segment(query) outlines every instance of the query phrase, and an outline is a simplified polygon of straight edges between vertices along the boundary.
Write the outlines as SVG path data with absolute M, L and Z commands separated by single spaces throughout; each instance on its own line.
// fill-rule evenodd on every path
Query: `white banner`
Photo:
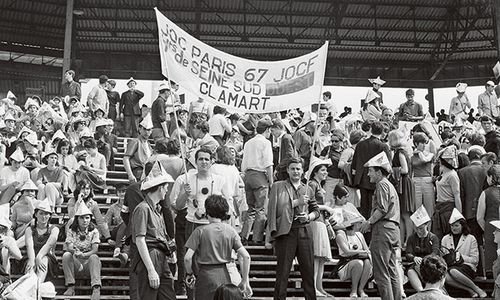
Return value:
M 162 75 L 176 82 L 188 91 L 216 105 L 224 107 L 229 110 L 247 113 L 273 112 L 306 106 L 318 102 L 323 84 L 328 48 L 328 42 L 314 52 L 292 59 L 270 62 L 249 60 L 225 53 L 202 42 L 193 37 L 172 22 L 155 8 L 158 24 L 160 53 L 162 66 Z

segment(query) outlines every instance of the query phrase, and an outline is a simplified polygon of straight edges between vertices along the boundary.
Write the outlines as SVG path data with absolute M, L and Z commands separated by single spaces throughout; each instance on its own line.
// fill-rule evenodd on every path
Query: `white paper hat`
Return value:
M 141 126 L 146 129 L 151 129 L 153 128 L 152 117 L 151 119 L 151 114 L 148 113 L 143 119 L 140 123 Z
M 113 125 L 114 127 L 114 121 L 113 120 L 108 118 L 109 119 L 105 119 L 106 121 L 106 125 Z
M 387 82 L 385 81 L 380 78 L 380 76 L 376 77 L 378 78 L 372 79 L 368 79 L 370 83 L 375 84 L 375 83 L 381 85 L 381 86 L 385 84 Z
M 457 83 L 456 87 L 456 91 L 461 93 L 465 92 L 468 85 L 466 84 L 468 83 L 464 83 L 458 82 L 460 83 Z
M 32 190 L 37 191 L 38 189 L 38 188 L 34 183 L 33 181 L 29 179 L 21 188 L 21 191 L 30 190 Z
M 52 147 L 47 147 L 46 151 L 42 153 L 42 159 L 44 159 L 48 157 L 50 155 L 55 154 L 57 157 L 58 155 L 56 151 L 57 150 Z
M 25 159 L 24 155 L 21 149 L 19 148 L 18 148 L 14 151 L 15 152 L 11 154 L 10 159 L 14 160 L 18 162 L 23 162 Z
M 4 116 L 4 121 L 11 120 L 15 121 L 16 119 L 14 117 L 11 112 L 7 112 Z
M 58 138 L 61 140 L 68 140 L 67 136 L 65 135 L 63 131 L 59 129 L 60 130 L 57 130 L 54 134 L 52 138 L 52 142 L 53 141 Z
M 373 157 L 365 163 L 364 167 L 381 167 L 387 171 L 387 172 L 392 173 L 392 167 L 387 157 L 386 153 L 383 151 Z
M 427 211 L 423 205 L 421 205 L 410 217 L 416 227 L 418 227 L 430 221 L 431 220 L 427 212 Z
M 306 125 L 311 122 L 315 122 L 317 120 L 317 116 L 315 113 L 311 112 L 305 112 L 303 116 L 302 120 L 298 126 L 300 128 L 304 127 Z
M 452 224 L 461 219 L 464 219 L 465 221 L 465 217 L 455 208 L 454 208 L 451 215 L 449 220 L 449 224 Z
M 160 83 L 160 85 L 158 87 L 158 91 L 165 90 L 170 90 L 170 87 L 168 83 L 164 81 L 165 82 Z
M 490 80 L 486 82 L 487 85 L 492 86 L 494 87 L 495 85 L 496 84 L 492 81 Z
M 39 285 L 39 296 L 43 298 L 53 298 L 57 295 L 55 287 L 53 283 L 49 281 L 45 281 L 47 282 L 44 282 Z
M 92 215 L 92 213 L 87 206 L 83 201 L 78 201 L 78 207 L 75 213 L 75 216 L 81 216 L 88 215 Z
M 308 170 L 305 175 L 307 179 L 309 179 L 314 168 L 320 165 L 326 165 L 327 167 L 331 165 L 332 165 L 332 163 L 331 159 L 321 159 L 311 155 L 310 165 Z
M 93 137 L 93 135 L 91 131 L 88 127 L 86 127 L 81 130 L 79 134 L 80 138 L 85 137 Z
M 50 202 L 48 198 L 43 199 L 45 200 L 39 201 L 38 202 L 35 208 L 35 209 L 43 211 L 49 213 L 53 213 L 53 211 Z
M 96 128 L 102 126 L 106 126 L 108 125 L 108 121 L 105 119 L 101 119 L 103 118 L 99 119 L 98 119 L 95 124 L 95 126 Z
M 0 225 L 2 225 L 10 229 L 12 225 L 12 223 L 10 220 L 10 205 L 9 203 L 5 203 L 5 204 L 0 205 Z
M 157 161 L 156 161 L 148 175 L 145 178 L 141 185 L 141 190 L 146 190 L 161 184 L 174 182 L 173 178 L 165 171 L 161 164 Z
M 15 100 L 18 98 L 9 90 L 7 93 L 7 98 L 12 99 L 10 100 Z
M 34 146 L 37 146 L 39 142 L 38 139 L 37 134 L 34 132 L 32 132 L 25 137 L 25 141 L 26 141 L 30 144 Z
M 342 212 L 343 216 L 343 222 L 341 226 L 343 228 L 347 228 L 351 226 L 356 223 L 362 222 L 365 220 L 363 216 L 359 214 L 355 214 L 351 211 L 345 209 L 344 208 Z
M 134 81 L 132 82 L 138 83 L 136 81 L 133 77 L 129 77 L 131 78 L 127 81 L 126 85 L 127 85 L 131 82 Z
M 24 125 L 20 131 L 19 130 L 18 139 L 19 139 L 23 133 L 28 132 L 28 133 L 32 133 L 33 131 L 29 128 L 25 126 Z
M 488 222 L 498 230 L 500 230 L 500 220 L 496 220 Z
M 25 108 L 26 110 L 29 109 L 30 106 L 36 106 L 39 110 L 40 106 L 39 103 L 37 102 L 39 101 L 37 101 L 32 98 L 28 98 L 25 104 Z
M 365 102 L 368 103 L 380 97 L 376 92 L 371 89 L 370 90 L 369 89 L 365 98 Z

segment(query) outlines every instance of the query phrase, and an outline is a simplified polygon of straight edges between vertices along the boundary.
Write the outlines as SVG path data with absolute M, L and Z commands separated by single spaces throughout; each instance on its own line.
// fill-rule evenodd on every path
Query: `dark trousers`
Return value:
M 484 263 L 484 232 L 480 226 L 479 225 L 476 218 L 470 218 L 472 219 L 467 219 L 467 224 L 469 228 L 470 233 L 475 237 L 477 241 L 480 254 L 479 257 L 480 258 L 478 263 L 476 275 L 482 277 L 486 276 L 485 271 L 486 270 L 491 271 L 486 267 L 492 268 L 492 264 L 493 263 L 489 262 Z
M 187 241 L 195 229 L 200 226 L 204 226 L 206 224 L 191 223 L 193 222 L 186 221 L 185 232 L 185 241 Z M 197 252 L 194 253 L 192 260 L 192 270 L 195 275 L 198 275 L 199 270 L 199 266 L 197 262 Z M 195 289 L 187 289 L 187 300 L 191 300 L 195 299 Z M 199 300 L 203 300 L 201 299 L 196 299 Z
M 154 289 L 150 287 L 148 277 L 148 272 L 142 260 L 139 262 L 135 268 L 135 272 L 138 280 L 138 295 L 140 300 L 175 300 L 176 298 L 172 277 L 166 255 L 158 249 L 149 249 L 149 255 L 157 273 L 158 273 L 160 280 L 160 285 L 158 289 Z
M 369 219 L 371 215 L 372 203 L 372 198 L 374 194 L 374 190 L 364 189 L 366 188 L 360 188 L 361 199 L 360 200 L 360 213 L 367 219 Z
M 244 223 L 240 234 L 243 239 L 248 239 L 251 231 L 253 227 L 253 233 L 252 240 L 255 242 L 260 242 L 264 241 L 265 224 L 267 219 L 265 209 L 267 206 L 269 189 L 269 185 L 266 173 L 253 170 L 247 170 L 245 174 L 245 187 L 246 199 L 248 206 L 248 213 L 247 218 Z
M 185 277 L 185 269 L 184 265 L 185 247 L 186 240 L 185 236 L 186 224 L 186 220 L 187 210 L 181 210 L 177 215 L 175 219 L 175 237 L 177 248 L 177 257 L 178 275 L 177 284 L 183 284 Z
M 313 252 L 312 233 L 309 227 L 292 228 L 288 234 L 277 237 L 274 246 L 275 253 L 277 257 L 276 284 L 273 300 L 285 300 L 287 292 L 288 280 L 294 257 L 297 257 L 299 264 L 303 287 L 304 291 L 304 295 L 306 300 L 316 299 L 316 296 L 314 284 L 314 261 Z
M 139 300 L 138 287 L 138 278 L 136 272 L 131 268 L 129 268 L 129 286 L 130 300 Z M 137 248 L 135 244 L 131 243 L 130 248 L 129 258 L 131 262 L 134 261 L 135 256 L 139 255 Z M 148 278 L 146 275 L 146 279 Z
M 124 118 L 124 128 L 125 136 L 128 137 L 137 137 L 138 135 L 138 128 L 140 119 L 140 115 L 128 115 L 130 116 L 125 115 Z

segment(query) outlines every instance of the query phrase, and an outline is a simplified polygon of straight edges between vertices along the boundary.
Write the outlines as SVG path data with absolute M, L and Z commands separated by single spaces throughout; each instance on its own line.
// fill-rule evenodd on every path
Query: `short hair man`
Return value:
M 420 268 L 420 273 L 422 278 L 425 283 L 425 288 L 421 291 L 407 298 L 407 300 L 451 300 L 455 299 L 443 293 L 443 289 L 447 272 L 447 265 L 443 258 L 436 255 L 428 255 L 423 258 Z
M 487 116 L 493 119 L 500 116 L 498 107 L 498 103 L 497 96 L 494 91 L 495 85 L 493 81 L 487 81 L 485 85 L 485 91 L 478 96 L 478 113 L 481 115 Z
M 79 83 L 75 81 L 74 80 L 75 75 L 75 71 L 71 70 L 67 70 L 65 73 L 65 82 L 62 84 L 60 94 L 61 97 L 64 97 L 66 105 L 67 104 L 69 104 L 69 99 L 73 97 L 74 97 L 79 101 L 81 98 L 81 87 Z
M 495 125 L 490 117 L 483 115 L 480 119 L 481 125 L 485 133 L 485 136 L 486 142 L 484 146 L 484 150 L 487 152 L 491 152 L 496 154 L 498 159 L 500 155 L 500 132 L 496 131 Z
M 109 78 L 105 75 L 100 75 L 99 78 L 99 84 L 92 89 L 87 98 L 89 108 L 90 108 L 93 113 L 99 109 L 102 109 L 104 113 L 104 117 L 108 116 L 109 108 L 109 102 L 106 90 L 107 89 L 107 85 Z
M 406 95 L 407 101 L 400 105 L 399 110 L 399 120 L 406 121 L 414 121 L 423 120 L 424 117 L 422 105 L 414 101 L 414 97 L 415 93 L 413 89 L 409 89 L 406 91 Z

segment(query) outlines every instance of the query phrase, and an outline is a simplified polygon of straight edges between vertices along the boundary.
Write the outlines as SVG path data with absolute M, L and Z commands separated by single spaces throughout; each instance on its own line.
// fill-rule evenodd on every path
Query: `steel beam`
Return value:
M 72 43 L 73 21 L 73 14 L 74 0 L 67 0 L 66 5 L 66 22 L 65 27 L 64 50 L 63 59 L 62 78 L 63 83 L 65 79 L 64 73 L 71 68 L 71 51 Z

